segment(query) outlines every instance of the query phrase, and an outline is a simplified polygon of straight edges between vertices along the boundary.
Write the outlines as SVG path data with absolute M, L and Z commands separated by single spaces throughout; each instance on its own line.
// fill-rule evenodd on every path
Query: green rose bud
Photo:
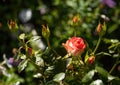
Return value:
M 42 36 L 47 39 L 48 39 L 50 35 L 50 31 L 48 26 L 42 25 Z
M 11 19 L 8 23 L 8 26 L 11 31 L 16 31 L 18 29 L 18 25 L 17 25 L 16 21 L 15 21 Z

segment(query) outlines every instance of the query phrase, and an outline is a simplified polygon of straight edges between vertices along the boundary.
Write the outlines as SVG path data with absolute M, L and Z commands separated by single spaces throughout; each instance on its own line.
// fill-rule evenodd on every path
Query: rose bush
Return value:
M 106 2 L 111 0 L 102 0 L 104 1 L 96 0 L 55 0 L 52 2 L 46 4 L 47 0 L 40 0 L 27 2 L 27 1 L 22 2 L 19 0 L 14 1 L 6 0 L 2 1 L 3 3 L 0 5 L 1 9 L 0 9 L 2 14 L 6 14 L 0 19 L 0 27 L 1 43 L 0 41 L 1 48 L 0 52 L 1 56 L 0 63 L 0 85 L 104 85 L 120 85 L 120 45 L 119 34 L 120 30 L 119 28 L 120 22 L 119 18 L 120 12 L 118 0 L 114 2 L 117 4 L 111 6 Z M 31 19 L 24 22 L 20 16 L 17 19 L 17 15 L 21 15 L 21 11 L 23 11 L 26 10 L 23 14 L 27 17 L 31 16 Z M 25 4 L 22 8 L 21 4 Z M 7 12 L 9 8 L 10 12 Z M 11 52 L 12 48 L 14 50 Z M 15 9 L 17 6 L 17 10 Z
M 72 37 L 72 38 L 66 41 L 66 43 L 61 44 L 64 46 L 68 53 L 70 53 L 74 56 L 77 56 L 81 54 L 81 52 L 82 54 L 84 50 L 86 46 L 86 45 L 81 37 Z

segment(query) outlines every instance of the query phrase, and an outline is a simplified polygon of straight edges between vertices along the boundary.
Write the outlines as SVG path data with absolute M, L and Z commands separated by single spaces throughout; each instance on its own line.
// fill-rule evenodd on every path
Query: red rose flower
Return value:
M 77 56 L 83 52 L 86 46 L 82 38 L 80 37 L 72 37 L 72 38 L 66 41 L 66 43 L 61 44 L 64 46 L 68 53 L 71 53 L 73 56 Z

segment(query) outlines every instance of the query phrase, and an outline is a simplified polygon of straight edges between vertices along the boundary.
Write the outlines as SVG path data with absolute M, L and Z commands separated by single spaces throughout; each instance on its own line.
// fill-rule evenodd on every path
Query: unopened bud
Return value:
M 18 29 L 18 25 L 17 24 L 14 20 L 10 20 L 8 23 L 8 26 L 10 30 L 14 30 Z
M 106 30 L 106 26 L 105 21 L 103 24 L 99 23 L 96 29 L 96 33 L 97 33 L 101 36 L 103 36 L 105 34 Z
M 42 36 L 47 39 L 47 37 L 48 39 L 50 35 L 50 31 L 48 27 L 48 26 L 42 25 Z
M 73 23 L 75 23 L 79 20 L 78 16 L 74 16 L 73 19 Z
M 99 35 L 101 31 L 103 27 L 104 26 L 100 23 L 99 23 L 96 29 L 96 31 Z
M 95 57 L 94 56 L 90 56 L 88 59 L 88 64 L 93 64 L 95 60 Z

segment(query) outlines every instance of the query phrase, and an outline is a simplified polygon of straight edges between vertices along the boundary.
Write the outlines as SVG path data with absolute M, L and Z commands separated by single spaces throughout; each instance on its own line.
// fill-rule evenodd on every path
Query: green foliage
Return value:
M 83 77 L 82 82 L 86 83 L 87 82 L 91 81 L 95 73 L 95 70 L 91 70 L 93 71 L 90 71 Z
M 62 81 L 65 77 L 65 73 L 58 73 L 60 74 L 56 74 L 53 79 L 53 81 L 58 82 Z

